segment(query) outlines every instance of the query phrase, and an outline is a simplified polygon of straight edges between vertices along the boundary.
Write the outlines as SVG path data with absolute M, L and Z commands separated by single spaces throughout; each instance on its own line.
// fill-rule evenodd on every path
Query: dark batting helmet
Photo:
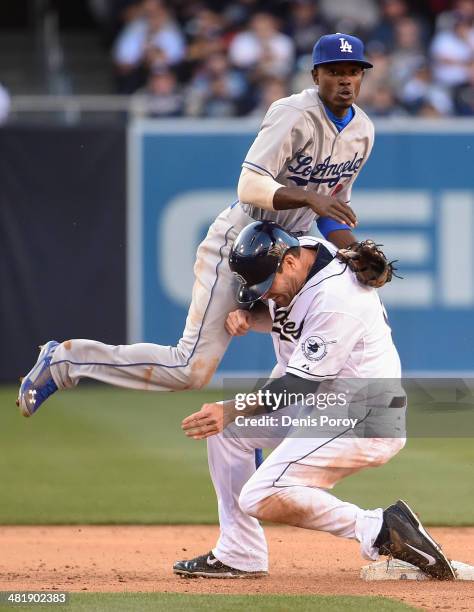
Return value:
M 240 284 L 237 294 L 238 303 L 253 303 L 262 297 L 270 288 L 286 252 L 291 248 L 300 246 L 298 239 L 286 231 L 276 223 L 268 221 L 258 221 L 246 226 L 238 235 L 232 247 L 229 257 L 229 267 L 239 280 Z

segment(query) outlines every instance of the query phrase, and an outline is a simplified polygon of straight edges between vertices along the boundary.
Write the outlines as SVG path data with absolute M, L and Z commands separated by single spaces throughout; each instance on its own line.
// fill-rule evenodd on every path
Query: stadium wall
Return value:
M 61 340 L 76 337 L 92 337 L 108 343 L 118 344 L 125 342 L 125 263 L 126 259 L 125 236 L 125 128 L 91 126 L 63 127 L 6 126 L 0 129 L 0 368 L 0 381 L 14 381 L 28 370 L 37 353 L 37 346 L 49 339 Z

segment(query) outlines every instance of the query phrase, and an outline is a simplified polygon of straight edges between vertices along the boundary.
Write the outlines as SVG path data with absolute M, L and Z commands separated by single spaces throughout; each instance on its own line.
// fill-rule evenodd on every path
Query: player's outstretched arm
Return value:
M 336 230 L 327 234 L 326 238 L 331 242 L 339 249 L 345 249 L 356 242 L 357 242 L 356 236 L 349 230 Z
M 277 182 L 270 176 L 261 174 L 244 167 L 241 172 L 238 185 L 238 197 L 241 202 L 250 203 L 266 210 L 285 210 L 309 207 L 321 217 L 327 217 L 354 228 L 358 221 L 355 214 L 348 204 L 338 201 L 335 197 L 310 192 L 298 187 L 286 187 Z
M 320 382 L 303 378 L 287 373 L 281 377 L 272 380 L 262 388 L 247 394 L 243 393 L 236 395 L 235 400 L 229 400 L 202 405 L 200 410 L 185 418 L 182 422 L 182 429 L 187 437 L 199 440 L 215 435 L 221 432 L 239 416 L 251 417 L 273 412 L 286 407 L 290 404 L 290 398 L 296 394 L 315 394 Z

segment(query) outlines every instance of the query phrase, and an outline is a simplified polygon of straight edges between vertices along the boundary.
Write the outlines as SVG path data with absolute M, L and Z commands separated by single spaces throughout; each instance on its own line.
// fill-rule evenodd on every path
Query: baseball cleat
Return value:
M 40 352 L 36 363 L 27 375 L 22 378 L 18 396 L 16 403 L 20 410 L 23 416 L 28 417 L 38 410 L 41 404 L 58 389 L 51 376 L 50 365 L 54 351 L 59 343 L 53 340 L 43 345 Z
M 379 549 L 379 554 L 387 555 L 414 565 L 431 577 L 438 580 L 453 580 L 457 577 L 449 561 L 442 551 L 440 547 L 427 532 L 416 515 L 404 501 L 400 500 L 388 507 L 383 513 L 383 523 L 382 528 L 374 543 L 375 547 Z
M 219 561 L 211 552 L 197 557 L 190 560 L 177 561 L 173 566 L 173 572 L 178 575 L 184 578 L 193 578 L 197 577 L 233 579 L 240 578 L 256 578 L 268 575 L 268 572 L 262 571 L 251 572 L 236 569 L 228 566 Z

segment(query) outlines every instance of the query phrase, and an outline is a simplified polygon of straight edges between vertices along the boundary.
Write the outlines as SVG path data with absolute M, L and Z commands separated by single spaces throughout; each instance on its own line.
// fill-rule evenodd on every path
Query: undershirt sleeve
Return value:
M 251 170 L 244 166 L 242 169 L 238 185 L 238 197 L 241 202 L 248 203 L 266 210 L 274 210 L 273 203 L 274 193 L 283 186 L 268 175 Z

